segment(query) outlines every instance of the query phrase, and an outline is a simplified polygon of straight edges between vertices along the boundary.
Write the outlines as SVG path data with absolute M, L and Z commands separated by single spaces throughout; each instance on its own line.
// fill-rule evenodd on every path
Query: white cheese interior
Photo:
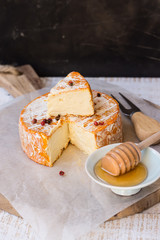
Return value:
M 71 143 L 77 147 L 81 150 L 88 154 L 90 154 L 97 149 L 95 137 L 94 133 L 88 132 L 79 126 L 78 126 L 74 123 L 70 123 L 69 126 L 69 136 Z
M 57 129 L 51 136 L 48 141 L 48 146 L 46 150 L 46 151 L 49 156 L 50 162 L 51 167 L 52 165 L 58 158 L 61 154 L 64 148 L 66 148 L 69 142 L 69 136 L 68 125 L 69 124 L 65 123 Z
M 47 116 L 55 116 L 59 114 L 62 115 L 72 114 L 77 115 L 93 115 L 94 113 L 94 111 L 92 103 L 91 94 L 88 89 L 82 89 L 84 90 L 76 91 L 65 92 L 58 94 L 54 94 L 56 95 L 49 94 L 48 99 L 48 104 L 47 102 L 48 108 Z
M 97 149 L 95 138 L 94 134 L 86 131 L 79 126 L 78 126 L 74 123 L 63 123 L 51 136 L 48 141 L 48 146 L 46 150 L 50 160 L 50 166 L 52 166 L 55 161 L 59 158 L 64 148 L 65 149 L 66 148 L 69 142 L 70 140 L 70 142 L 81 150 L 88 154 L 90 154 Z

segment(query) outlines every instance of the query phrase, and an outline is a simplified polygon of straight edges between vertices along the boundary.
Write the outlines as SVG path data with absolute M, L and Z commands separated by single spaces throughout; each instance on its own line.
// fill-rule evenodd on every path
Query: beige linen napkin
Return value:
M 60 158 L 55 164 L 53 168 L 50 168 L 39 165 L 28 159 L 21 149 L 18 131 L 18 122 L 20 113 L 24 106 L 33 99 L 38 96 L 50 90 L 46 88 L 16 99 L 4 109 L 0 113 L 0 136 L 1 140 L 0 149 L 0 191 L 11 203 L 19 213 L 35 230 L 39 235 L 39 239 L 46 240 L 68 240 L 76 239 L 80 236 L 91 230 L 115 214 L 158 189 L 160 186 L 160 180 L 150 186 L 143 189 L 137 195 L 129 197 L 122 197 L 114 194 L 110 190 L 96 184 L 88 177 L 84 169 L 85 161 L 88 157 L 78 149 L 71 145 L 65 150 Z M 124 93 L 148 115 L 160 121 L 160 111 L 150 104 L 139 98 L 114 85 L 108 84 L 104 81 L 97 82 L 91 79 L 90 83 L 93 90 L 94 89 L 116 95 L 120 90 Z M 124 134 L 124 140 L 138 141 L 135 135 L 133 127 L 129 119 L 123 116 Z M 61 169 L 67 174 L 63 177 L 58 174 Z M 160 145 L 153 147 L 160 152 Z

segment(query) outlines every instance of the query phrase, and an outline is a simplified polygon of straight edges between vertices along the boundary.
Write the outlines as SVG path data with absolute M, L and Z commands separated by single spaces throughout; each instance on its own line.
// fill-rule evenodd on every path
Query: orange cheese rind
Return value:
M 50 92 L 52 95 L 57 94 L 62 94 L 64 92 L 76 90 L 78 91 L 84 89 L 88 88 L 91 94 L 92 94 L 91 89 L 89 84 L 86 80 L 80 73 L 76 72 L 72 72 L 70 73 L 63 79 L 58 82 L 50 91 Z M 71 87 L 70 88 L 69 81 L 71 81 L 73 82 L 73 86 Z

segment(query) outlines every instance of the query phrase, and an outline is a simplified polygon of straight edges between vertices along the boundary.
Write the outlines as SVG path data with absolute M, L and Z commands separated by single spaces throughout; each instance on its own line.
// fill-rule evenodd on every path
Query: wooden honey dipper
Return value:
M 133 169 L 137 166 L 141 159 L 141 150 L 142 150 L 157 142 L 159 139 L 160 141 L 160 131 L 159 131 L 138 144 L 136 144 L 132 142 L 126 142 L 121 144 L 117 146 L 111 150 L 102 158 L 101 163 L 101 168 L 110 174 L 114 176 L 118 176 L 126 173 Z

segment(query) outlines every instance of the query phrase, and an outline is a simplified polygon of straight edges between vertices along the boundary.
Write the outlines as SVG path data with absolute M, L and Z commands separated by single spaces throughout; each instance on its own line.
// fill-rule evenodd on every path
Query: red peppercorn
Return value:
M 99 93 L 97 93 L 97 97 L 100 97 L 102 95 Z
M 60 114 L 59 114 L 55 117 L 55 118 L 57 122 L 60 118 Z
M 98 123 L 101 125 L 104 125 L 104 122 L 102 121 Z
M 37 119 L 34 118 L 32 121 L 33 124 L 37 123 Z
M 94 123 L 95 126 L 98 126 L 98 122 L 96 120 Z
M 51 124 L 52 120 L 52 118 L 48 118 L 47 123 L 50 124 Z
M 41 123 L 42 126 L 44 126 L 46 122 L 45 121 L 44 119 Z
M 73 81 L 70 80 L 68 83 L 70 86 L 73 86 Z
M 48 120 L 46 119 L 42 120 L 46 123 L 48 123 Z
M 64 171 L 60 171 L 59 174 L 61 176 L 62 176 L 66 173 Z

